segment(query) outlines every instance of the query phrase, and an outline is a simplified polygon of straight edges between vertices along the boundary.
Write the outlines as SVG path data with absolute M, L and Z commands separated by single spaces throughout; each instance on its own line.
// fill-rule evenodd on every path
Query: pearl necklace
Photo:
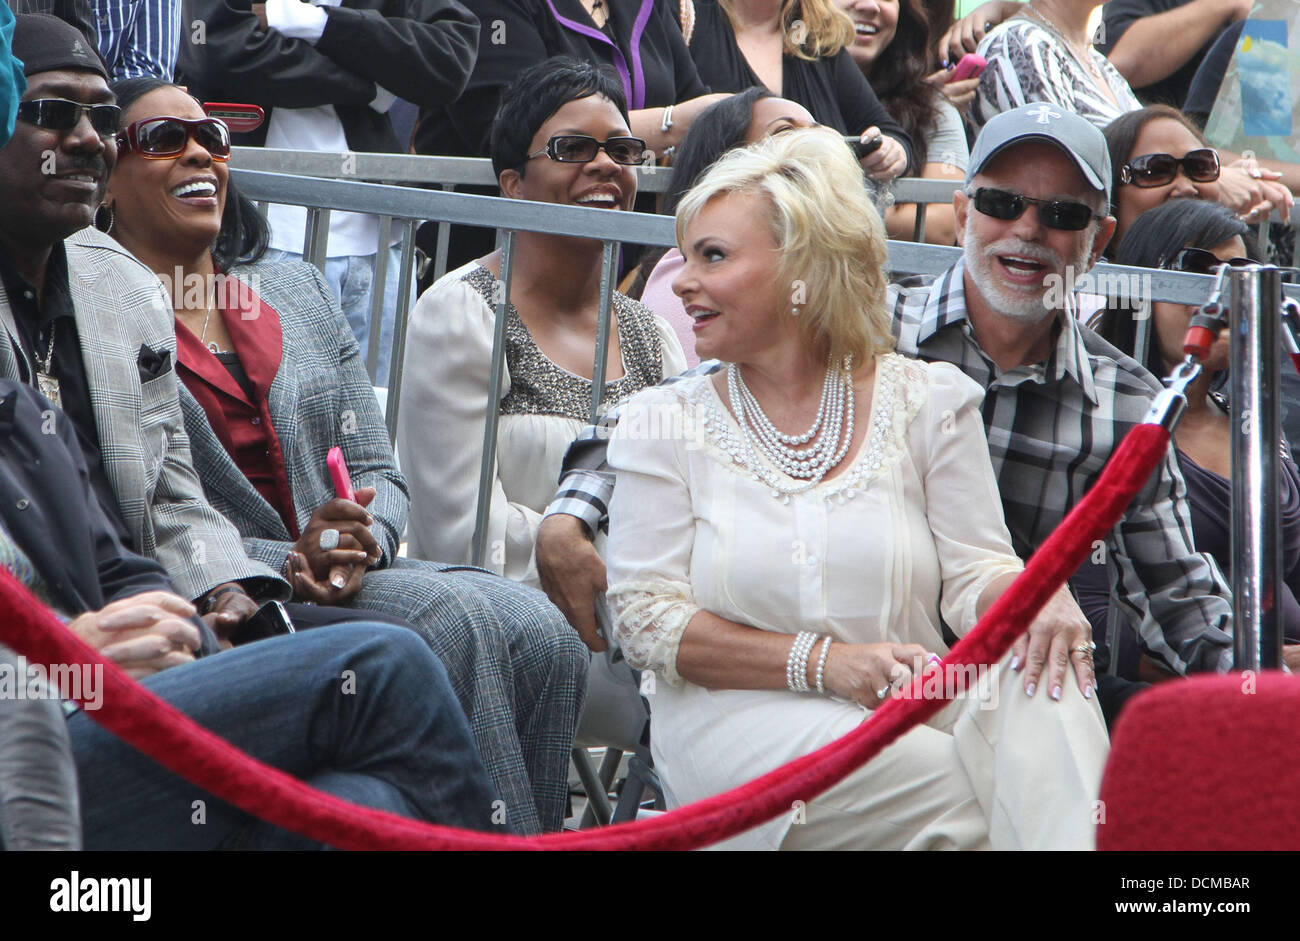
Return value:
M 728 392 L 734 414 L 741 431 L 749 466 L 756 477 L 776 493 L 787 495 L 804 492 L 817 485 L 831 469 L 837 466 L 847 452 L 854 428 L 854 396 L 851 372 L 852 357 L 846 357 L 840 369 L 827 368 L 819 411 L 811 429 L 801 435 L 785 435 L 778 430 L 746 387 L 738 363 L 728 367 Z M 788 477 L 802 482 L 792 485 L 756 457 L 755 451 L 760 451 Z M 811 446 L 799 447 L 811 441 Z

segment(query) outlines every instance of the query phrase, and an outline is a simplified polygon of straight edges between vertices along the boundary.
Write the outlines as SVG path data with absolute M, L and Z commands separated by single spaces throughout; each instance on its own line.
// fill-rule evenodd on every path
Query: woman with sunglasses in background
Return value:
M 1109 248 L 1116 248 L 1135 219 L 1148 210 L 1170 199 L 1197 198 L 1219 202 L 1233 210 L 1246 222 L 1257 223 L 1275 209 L 1287 216 L 1293 201 L 1289 189 L 1273 180 L 1279 175 L 1246 158 L 1224 167 L 1218 152 L 1209 147 L 1199 131 L 1184 116 L 1168 106 L 1153 105 L 1124 114 L 1104 128 L 1112 166 L 1112 212 L 1118 223 Z
M 1196 550 L 1211 555 L 1225 574 L 1232 569 L 1230 525 L 1231 489 L 1231 404 L 1219 390 L 1228 378 L 1230 337 L 1225 328 L 1212 348 L 1199 377 L 1186 390 L 1187 406 L 1174 435 L 1178 462 L 1187 487 Z M 1248 227 L 1227 208 L 1213 202 L 1183 199 L 1168 201 L 1134 219 L 1115 259 L 1118 264 L 1206 274 L 1213 274 L 1220 265 L 1248 265 L 1259 261 L 1259 248 Z M 1136 356 L 1155 377 L 1166 377 L 1183 358 L 1182 348 L 1188 325 L 1198 307 L 1154 301 L 1147 311 L 1114 304 L 1097 321 L 1095 331 L 1126 354 Z M 1300 625 L 1300 474 L 1285 451 L 1280 477 L 1284 585 L 1281 598 L 1286 640 L 1286 661 L 1295 670 L 1300 664 Z M 1105 638 L 1110 594 L 1105 565 L 1084 564 L 1074 580 L 1081 606 L 1092 622 L 1095 636 Z M 1126 653 L 1121 643 L 1120 664 L 1133 663 L 1136 653 Z M 1152 677 L 1147 666 L 1142 678 Z M 1284 370 L 1295 371 L 1288 360 Z
M 538 584 L 533 554 L 536 531 L 552 495 L 566 448 L 589 418 L 603 251 L 599 241 L 520 231 L 515 234 L 506 340 L 506 370 L 499 402 L 489 402 L 488 389 L 496 305 L 502 296 L 500 252 L 494 252 L 445 275 L 422 295 L 410 316 L 397 443 L 413 494 L 409 549 L 411 557 L 470 562 L 485 419 L 492 410 L 500 414 L 485 566 L 512 579 Z M 630 134 L 623 92 L 616 79 L 589 63 L 559 56 L 523 71 L 506 92 L 492 132 L 492 161 L 503 195 L 514 199 L 606 209 L 630 209 L 636 194 L 635 166 L 640 165 L 646 143 Z M 684 353 L 671 328 L 640 304 L 614 292 L 604 394 L 605 407 L 684 368 Z
M 543 599 L 495 576 L 397 557 L 410 500 L 351 329 L 319 270 L 301 262 L 259 262 L 269 238 L 266 222 L 229 181 L 229 131 L 183 89 L 152 77 L 120 81 L 114 89 L 124 111 L 118 161 L 108 186 L 104 228 L 158 275 L 173 298 L 181 398 L 193 460 L 210 503 L 239 528 L 248 554 L 283 572 L 297 599 L 319 607 L 292 607 L 302 626 L 352 617 L 337 609 L 358 609 L 411 622 L 442 661 L 465 710 L 485 765 L 506 806 L 509 823 L 521 833 L 560 829 L 565 814 L 568 756 L 585 687 L 586 652 L 570 627 Z M 356 489 L 355 500 L 337 498 L 325 460 L 331 447 L 340 448 Z

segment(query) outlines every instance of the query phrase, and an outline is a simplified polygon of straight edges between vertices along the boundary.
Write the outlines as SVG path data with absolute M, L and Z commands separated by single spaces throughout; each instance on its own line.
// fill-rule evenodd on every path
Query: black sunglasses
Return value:
M 79 122 L 83 112 L 88 115 L 92 128 L 102 137 L 109 137 L 116 134 L 120 126 L 122 110 L 119 106 L 111 104 L 87 105 L 64 99 L 51 98 L 21 101 L 16 115 L 28 123 L 49 130 L 65 132 L 72 130 Z
M 1104 217 L 1094 214 L 1089 206 L 1078 202 L 1037 199 L 1002 190 L 984 187 L 977 190 L 972 197 L 973 205 L 980 213 L 1001 220 L 1008 221 L 1020 218 L 1028 205 L 1036 206 L 1040 223 L 1047 228 L 1069 231 L 1080 231 L 1087 227 L 1090 221 Z
M 1176 177 L 1180 167 L 1189 179 L 1196 182 L 1213 182 L 1219 178 L 1221 165 L 1217 152 L 1212 149 L 1204 148 L 1191 151 L 1180 159 L 1166 153 L 1145 154 L 1134 158 L 1121 168 L 1120 177 L 1121 184 L 1130 184 L 1143 188 L 1165 185 L 1172 182 Z
M 586 163 L 595 159 L 600 150 L 604 150 L 615 163 L 632 166 L 643 164 L 647 151 L 647 143 L 643 139 L 632 137 L 612 137 L 603 142 L 586 135 L 562 135 L 550 138 L 545 148 L 527 156 L 529 160 L 544 155 L 557 162 L 574 163 Z
M 1160 267 L 1170 270 L 1202 274 L 1213 274 L 1219 266 L 1224 265 L 1231 267 L 1243 267 L 1257 264 L 1250 258 L 1236 257 L 1225 260 L 1219 258 L 1211 252 L 1200 248 L 1188 247 L 1178 252 L 1171 262 L 1162 263 Z

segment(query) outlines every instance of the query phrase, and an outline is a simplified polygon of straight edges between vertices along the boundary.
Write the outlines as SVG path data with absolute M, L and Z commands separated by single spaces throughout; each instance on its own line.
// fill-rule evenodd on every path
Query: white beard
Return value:
M 975 231 L 974 212 L 968 214 L 964 235 L 966 269 L 983 298 L 1000 315 L 1029 324 L 1035 324 L 1058 313 L 1045 305 L 1044 298 L 1051 289 L 1050 279 L 1054 277 L 1064 280 L 1062 259 L 1057 253 L 1045 247 L 1012 238 L 989 244 L 981 241 Z M 1021 288 L 1005 284 L 998 276 L 996 256 L 1007 254 L 1021 255 L 1042 263 L 1049 269 L 1048 283 L 1041 287 Z M 1090 237 L 1072 264 L 1077 279 L 1089 270 L 1090 253 L 1087 246 L 1093 243 Z

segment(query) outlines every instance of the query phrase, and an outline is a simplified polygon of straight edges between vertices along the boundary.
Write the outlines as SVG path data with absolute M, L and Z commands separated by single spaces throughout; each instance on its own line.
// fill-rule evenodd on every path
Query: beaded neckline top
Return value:
M 562 368 L 545 356 L 536 344 L 514 305 L 509 304 L 506 332 L 506 360 L 510 378 L 510 391 L 501 399 L 500 413 L 557 415 L 585 422 L 589 419 L 592 381 Z M 655 385 L 663 378 L 662 348 L 652 312 L 645 306 L 616 291 L 613 295 L 613 310 L 624 367 L 624 376 L 605 384 L 603 408 L 607 410 L 643 388 Z M 492 307 L 497 281 L 485 267 L 477 266 L 463 278 Z

